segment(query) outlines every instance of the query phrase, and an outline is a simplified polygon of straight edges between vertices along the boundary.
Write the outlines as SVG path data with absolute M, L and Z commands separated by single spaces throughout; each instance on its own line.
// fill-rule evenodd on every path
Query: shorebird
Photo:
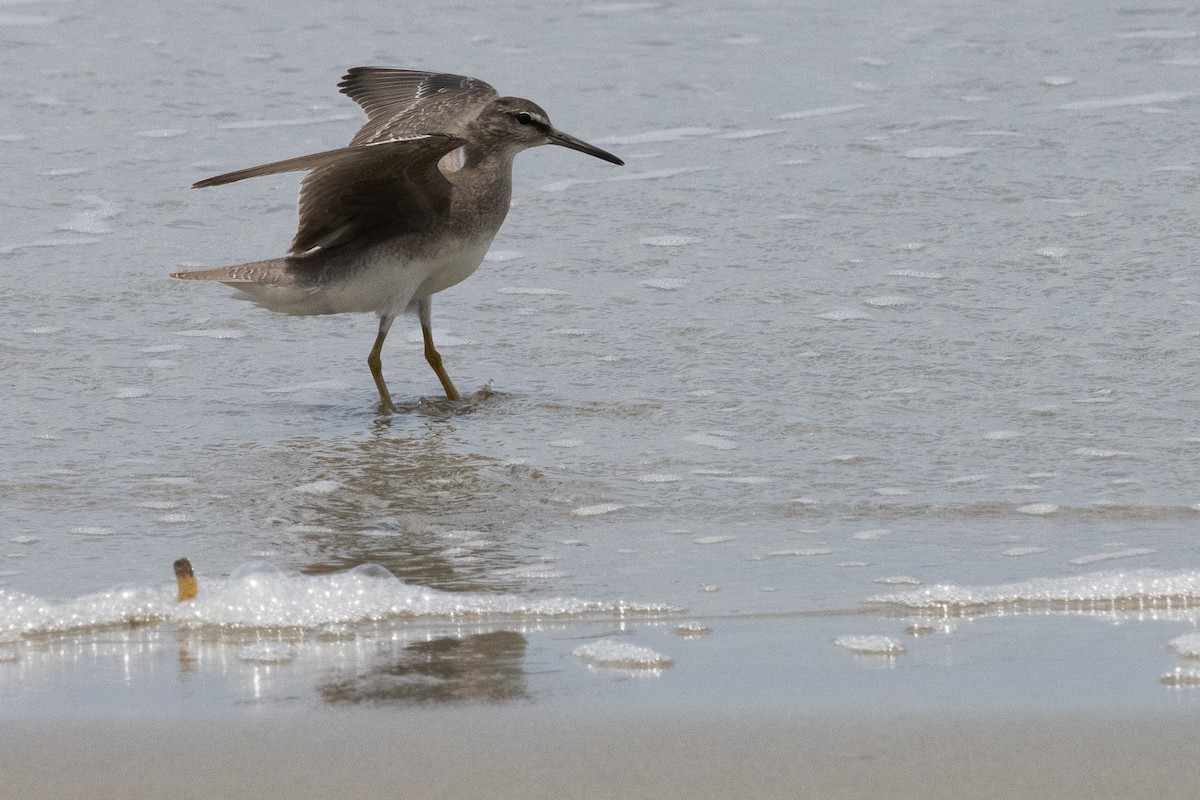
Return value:
M 385 412 L 396 410 L 382 373 L 381 350 L 396 315 L 415 312 L 422 328 L 425 356 L 450 400 L 461 398 L 445 370 L 431 334 L 431 295 L 463 281 L 477 269 L 505 218 L 510 204 L 513 158 L 524 149 L 555 143 L 622 166 L 621 158 L 554 128 L 544 110 L 530 100 L 500 95 L 492 86 L 476 78 L 451 74 L 378 67 L 354 67 L 337 86 L 364 109 L 368 119 L 345 147 L 260 165 L 201 180 L 193 188 L 211 187 L 258 176 L 307 170 L 300 189 L 298 229 L 286 256 L 224 267 L 171 273 L 176 279 L 217 281 L 238 289 L 246 299 L 270 310 L 297 315 L 373 312 L 379 316 L 378 333 L 367 360 Z

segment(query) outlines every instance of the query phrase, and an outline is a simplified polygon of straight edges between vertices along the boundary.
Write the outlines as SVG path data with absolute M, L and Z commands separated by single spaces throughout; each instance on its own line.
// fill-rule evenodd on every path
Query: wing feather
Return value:
M 360 105 L 367 114 L 368 120 L 350 141 L 354 145 L 405 134 L 444 133 L 460 136 L 464 134 L 468 125 L 491 100 L 499 96 L 492 86 L 479 79 L 453 74 L 380 67 L 356 67 L 349 70 L 338 85 L 340 90 Z
M 443 220 L 449 205 L 452 187 L 437 167 L 438 161 L 447 153 L 463 145 L 465 140 L 443 134 L 423 135 L 344 148 L 354 153 L 350 158 L 334 159 L 310 172 L 302 182 L 299 201 L 299 226 L 289 252 L 296 256 L 317 247 L 328 249 L 373 230 L 393 236 L 426 230 Z
M 442 156 L 466 143 L 462 139 L 443 133 L 405 136 L 287 159 L 220 175 L 197 182 L 196 187 L 215 186 L 263 175 L 297 171 L 310 171 L 301 184 L 298 229 L 289 252 L 298 256 L 316 247 L 329 249 L 377 228 L 391 236 L 427 229 L 442 219 L 448 205 L 452 187 L 436 166 Z

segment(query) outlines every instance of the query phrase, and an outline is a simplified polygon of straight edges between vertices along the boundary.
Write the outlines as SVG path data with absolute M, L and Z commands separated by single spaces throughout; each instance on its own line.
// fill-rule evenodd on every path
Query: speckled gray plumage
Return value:
M 172 273 L 177 279 L 218 281 L 236 287 L 249 299 L 272 310 L 303 315 L 372 311 L 380 316 L 379 333 L 369 361 L 385 410 L 393 406 L 381 373 L 379 352 L 394 316 L 414 310 L 421 319 L 427 357 L 451 399 L 459 398 L 432 344 L 429 297 L 474 273 L 507 214 L 511 194 L 513 157 L 526 148 L 555 143 L 621 165 L 618 157 L 554 129 L 541 106 L 521 98 L 499 96 L 493 87 L 477 79 L 451 74 L 376 67 L 356 67 L 343 76 L 339 88 L 363 108 L 368 118 L 348 146 L 229 172 L 197 182 L 196 187 L 211 187 L 259 176 L 295 171 L 308 171 L 300 186 L 298 229 L 286 256 L 223 267 Z

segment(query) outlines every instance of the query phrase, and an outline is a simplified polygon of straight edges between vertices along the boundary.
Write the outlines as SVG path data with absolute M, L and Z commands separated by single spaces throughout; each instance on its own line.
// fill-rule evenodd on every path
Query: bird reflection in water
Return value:
M 462 637 L 445 637 L 409 644 L 398 652 L 384 657 L 384 662 L 357 674 L 341 675 L 318 686 L 317 691 L 324 701 L 333 705 L 372 704 L 399 704 L 410 705 L 471 702 L 486 703 L 503 703 L 529 698 L 522 665 L 526 648 L 526 637 L 514 631 L 502 630 Z
M 286 546 L 307 574 L 338 572 L 366 563 L 378 563 L 406 582 L 449 591 L 482 591 L 521 587 L 497 577 L 506 571 L 538 560 L 512 531 L 545 509 L 541 501 L 546 483 L 539 472 L 523 465 L 498 463 L 492 456 L 455 450 L 452 432 L 435 430 L 379 431 L 331 442 L 320 437 L 295 437 L 266 452 L 254 466 L 276 490 L 267 498 L 266 514 L 291 537 Z M 306 492 L 293 489 L 313 480 L 330 481 L 331 491 Z M 507 531 L 504 537 L 490 534 L 499 528 Z

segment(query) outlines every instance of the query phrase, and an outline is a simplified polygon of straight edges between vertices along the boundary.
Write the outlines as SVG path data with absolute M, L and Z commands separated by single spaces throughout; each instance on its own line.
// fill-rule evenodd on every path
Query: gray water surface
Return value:
M 0 587 L 44 598 L 69 598 L 123 584 L 164 585 L 175 557 L 188 555 L 205 581 L 254 560 L 317 575 L 375 561 L 408 583 L 433 589 L 667 604 L 699 617 L 854 610 L 898 585 L 993 585 L 1107 569 L 1197 570 L 1200 511 L 1200 284 L 1195 277 L 1200 55 L 1197 17 L 1186 6 L 1074 3 L 576 3 L 554 10 L 361 2 L 195 7 L 77 1 L 0 6 L 0 215 L 0 370 L 7 378 L 0 447 Z M 415 319 L 396 323 L 383 365 L 403 413 L 380 417 L 365 360 L 377 323 L 369 316 L 286 318 L 232 299 L 228 289 L 169 280 L 179 266 L 215 266 L 282 254 L 294 230 L 297 175 L 282 175 L 200 192 L 186 187 L 208 174 L 343 145 L 360 123 L 359 110 L 334 88 L 344 69 L 361 63 L 430 68 L 474 75 L 545 106 L 557 126 L 623 156 L 621 169 L 554 147 L 518 157 L 513 210 L 477 275 L 434 298 L 435 331 L 450 375 L 479 401 L 448 406 L 422 357 Z M 875 617 L 874 632 L 899 636 L 904 623 Z M 1196 624 L 1174 618 L 1161 642 Z M 1039 625 L 1031 658 L 1056 630 Z M 1151 688 L 1169 656 L 1142 676 Z

